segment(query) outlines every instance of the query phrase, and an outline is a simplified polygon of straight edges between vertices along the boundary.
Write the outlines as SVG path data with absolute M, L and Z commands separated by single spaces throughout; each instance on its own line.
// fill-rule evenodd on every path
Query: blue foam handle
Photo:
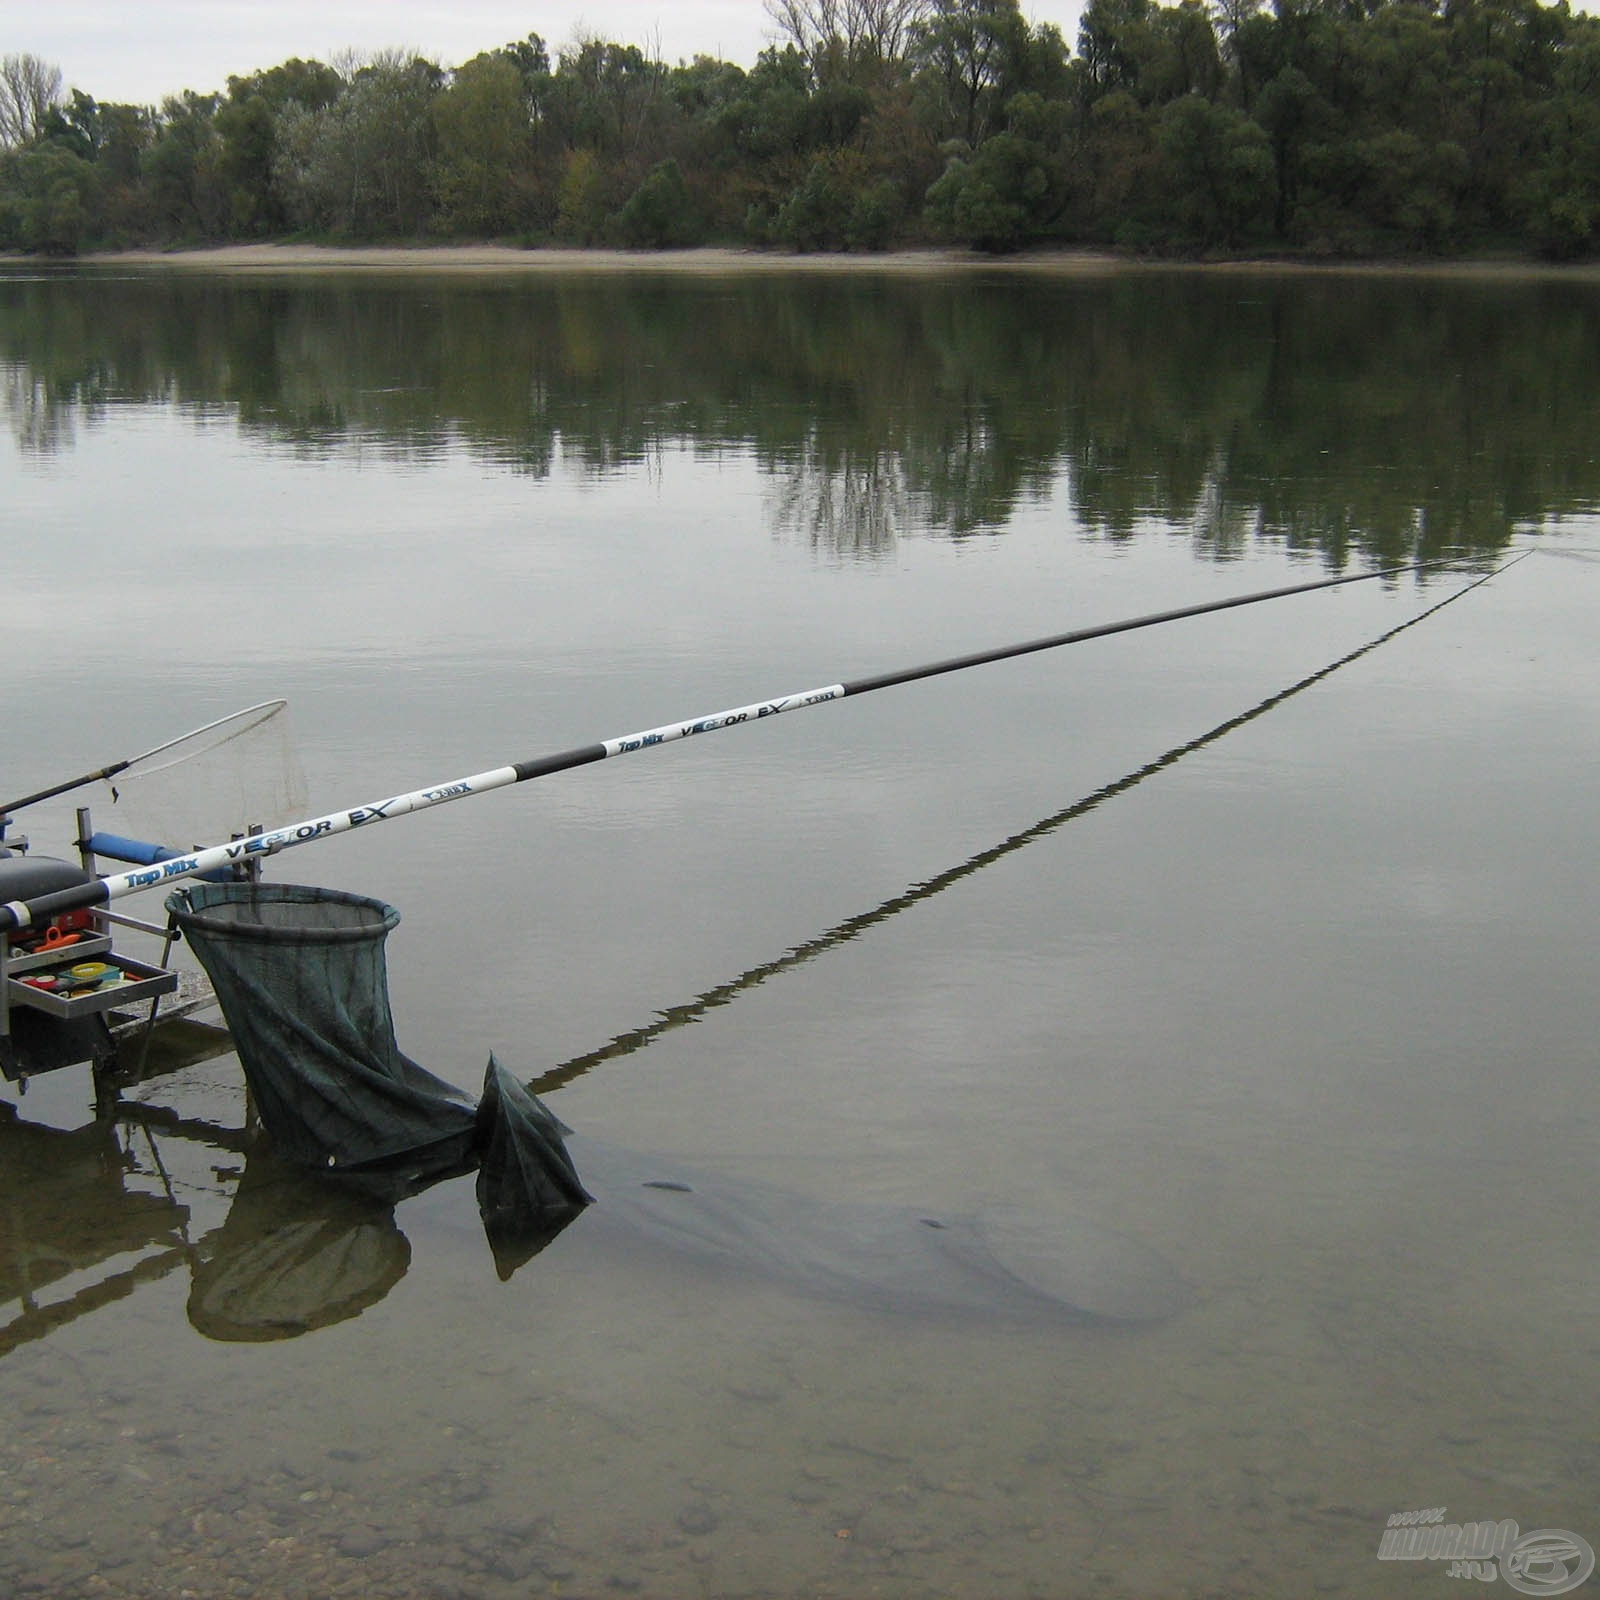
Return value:
M 151 865 L 185 855 L 185 851 L 154 843 L 97 831 L 89 838 L 88 847 L 94 855 L 135 865 Z M 232 874 L 226 868 L 217 871 L 198 875 L 205 881 L 222 882 L 232 881 Z

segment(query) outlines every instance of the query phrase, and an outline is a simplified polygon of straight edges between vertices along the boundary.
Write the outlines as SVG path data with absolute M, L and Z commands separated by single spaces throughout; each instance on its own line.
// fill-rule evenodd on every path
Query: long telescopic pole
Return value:
M 211 871 L 453 801 L 668 742 L 947 673 L 1188 618 L 1341 585 L 1373 580 L 1455 563 L 1434 562 L 1312 581 L 1122 620 L 795 693 L 531 759 L 322 816 L 231 843 L 218 845 L 36 898 L 0 905 L 0 934 L 39 923 L 66 912 L 108 902 L 175 879 Z

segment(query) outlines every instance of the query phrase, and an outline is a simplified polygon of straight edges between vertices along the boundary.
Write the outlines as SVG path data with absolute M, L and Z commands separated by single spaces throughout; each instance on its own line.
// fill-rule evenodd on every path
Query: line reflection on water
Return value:
M 600 1064 L 634 1054 L 665 1034 L 695 1022 L 708 1013 L 783 972 L 805 964 L 828 951 L 852 941 L 879 924 L 1054 832 L 1260 717 L 1374 651 L 1514 565 L 1530 552 L 1522 552 L 1424 611 L 1222 723 L 939 874 L 833 926 L 824 933 L 685 1002 L 658 1013 L 655 1021 L 618 1035 L 600 1047 L 568 1060 L 531 1080 L 529 1086 L 536 1094 L 548 1093 L 584 1075 Z

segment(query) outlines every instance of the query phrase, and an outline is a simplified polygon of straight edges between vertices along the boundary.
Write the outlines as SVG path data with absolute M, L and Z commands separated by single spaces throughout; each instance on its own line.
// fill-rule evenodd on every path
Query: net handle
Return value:
M 102 768 L 33 793 L 16 800 L 0 803 L 0 819 L 27 807 L 95 782 L 108 779 L 139 763 L 161 754 L 190 739 L 196 738 L 231 722 L 261 714 L 255 721 L 262 721 L 286 707 L 287 701 L 281 698 L 259 703 L 229 714 L 166 741 L 141 753 L 113 763 Z

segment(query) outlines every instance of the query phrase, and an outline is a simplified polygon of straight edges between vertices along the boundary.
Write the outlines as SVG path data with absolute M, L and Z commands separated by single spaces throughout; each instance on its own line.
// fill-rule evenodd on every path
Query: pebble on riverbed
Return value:
M 677 1525 L 683 1532 L 693 1535 L 704 1535 L 713 1532 L 719 1525 L 720 1519 L 715 1511 L 705 1502 L 694 1502 L 687 1506 L 677 1515 Z

